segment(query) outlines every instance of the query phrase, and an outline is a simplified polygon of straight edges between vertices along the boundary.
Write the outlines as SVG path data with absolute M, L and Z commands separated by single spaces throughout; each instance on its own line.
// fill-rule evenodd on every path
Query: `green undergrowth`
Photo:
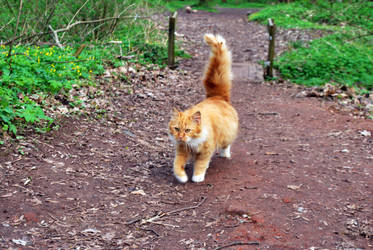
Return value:
M 165 2 L 165 6 L 169 11 L 174 12 L 187 6 L 192 6 L 197 5 L 199 1 L 197 0 L 187 0 L 185 1 L 167 1 Z M 201 7 L 198 9 L 205 9 L 207 8 Z M 211 10 L 213 8 L 211 8 L 207 10 Z
M 260 11 L 249 16 L 249 21 L 257 21 L 263 24 L 267 23 L 268 18 L 273 18 L 278 26 L 286 28 L 309 28 L 320 29 L 341 30 L 351 28 L 355 28 L 367 30 L 373 30 L 373 23 L 372 14 L 373 2 L 359 0 L 353 1 L 345 1 L 340 3 L 323 0 L 314 1 L 306 0 L 304 1 L 297 1 L 292 3 L 286 4 L 285 3 L 273 5 L 268 5 Z
M 296 83 L 311 86 L 317 85 L 318 86 L 328 83 L 337 84 L 356 88 L 363 93 L 371 91 L 373 87 L 373 35 L 371 31 L 373 30 L 373 21 L 372 16 L 373 2 L 365 1 L 344 1 L 340 3 L 323 0 L 316 1 L 298 1 L 288 4 L 280 4 L 269 6 L 262 10 L 249 16 L 249 20 L 266 24 L 269 18 L 273 18 L 277 26 L 288 29 L 293 28 L 304 29 L 327 30 L 324 37 L 308 42 L 303 42 L 299 41 L 291 43 L 290 50 L 277 57 L 275 66 L 280 72 L 282 77 L 289 79 Z
M 353 36 L 345 34 L 333 34 L 322 38 L 314 40 L 306 44 L 297 43 L 293 45 L 291 50 L 285 53 L 277 59 L 275 65 L 281 73 L 282 76 L 296 83 L 311 86 L 315 85 L 319 86 L 328 83 L 336 83 L 345 85 L 349 87 L 357 87 L 363 92 L 369 91 L 373 89 L 373 52 L 372 47 L 363 46 L 360 41 L 355 40 Z
M 226 3 L 225 3 L 221 1 L 218 2 L 217 5 L 222 8 L 232 8 L 249 9 L 258 9 L 266 7 L 270 1 L 258 1 L 254 2 L 242 1 L 231 0 L 227 0 Z
M 105 67 L 118 67 L 130 63 L 145 65 L 157 64 L 165 68 L 167 61 L 167 32 L 160 30 L 157 25 L 148 18 L 136 18 L 137 8 L 127 15 L 135 16 L 122 24 L 110 34 L 99 39 L 95 37 L 87 37 L 83 39 L 74 29 L 71 34 L 67 34 L 62 42 L 63 48 L 55 46 L 29 46 L 18 42 L 13 47 L 9 57 L 9 46 L 0 45 L 0 147 L 4 142 L 4 134 L 17 135 L 26 128 L 33 128 L 38 131 L 47 131 L 51 129 L 54 117 L 47 112 L 48 100 L 59 95 L 69 96 L 69 90 L 78 86 L 83 87 L 96 84 L 95 76 L 103 74 Z M 73 101 L 63 104 L 72 107 L 79 107 L 80 100 L 76 98 L 67 98 Z M 67 26 L 57 15 L 53 26 L 55 28 Z M 75 58 L 74 54 L 82 44 L 87 45 L 79 56 Z M 188 55 L 178 48 L 176 52 L 176 57 L 188 57 Z M 141 8 L 143 1 L 137 0 L 131 2 L 133 6 Z M 13 34 L 1 33 L 1 39 L 12 39 Z M 43 43 L 54 43 L 53 37 L 45 36 Z M 0 17 L 6 20 L 7 14 L 5 8 Z M 79 1 L 78 9 L 86 1 Z M 96 4 L 108 2 L 105 0 L 99 0 Z M 55 12 L 62 11 L 58 8 Z M 32 16 L 32 11 L 27 13 Z M 97 4 L 96 9 L 100 10 Z M 61 38 L 63 33 L 59 33 Z
M 201 6 L 199 6 L 199 0 L 188 0 L 184 1 L 169 1 L 165 3 L 165 7 L 170 11 L 173 12 L 183 8 L 187 6 L 191 6 L 194 9 L 207 11 L 212 12 L 218 12 L 217 8 L 231 8 L 254 9 L 266 7 L 269 2 L 274 2 L 272 1 L 267 1 L 265 0 L 261 1 L 259 0 L 254 2 L 250 2 L 243 0 L 227 0 L 226 2 L 219 0 L 211 0 L 207 1 L 207 5 Z
M 48 126 L 47 120 L 51 123 L 52 118 L 46 116 L 43 110 L 44 101 L 47 97 L 63 93 L 66 95 L 73 85 L 91 85 L 95 84 L 94 77 L 103 73 L 106 66 L 112 65 L 116 68 L 126 62 L 116 58 L 120 53 L 119 45 L 109 45 L 91 44 L 86 47 L 77 59 L 74 55 L 79 46 L 72 47 L 68 46 L 62 49 L 57 47 L 21 46 L 13 47 L 11 61 L 7 58 L 9 46 L 0 46 L 0 73 L 1 77 L 0 86 L 0 115 L 1 129 L 16 134 L 18 128 L 22 127 L 28 124 L 43 122 L 44 126 Z M 162 67 L 166 66 L 167 58 L 167 49 L 164 44 L 156 43 L 146 43 L 138 41 L 122 43 L 122 53 L 129 58 L 127 61 L 144 65 L 157 64 Z M 178 49 L 176 55 L 180 57 L 188 57 L 189 55 Z M 71 106 L 77 105 L 78 99 L 76 103 L 70 103 Z
M 2 46 L 0 49 L 0 71 L 2 75 L 0 85 L 0 117 L 2 130 L 17 134 L 17 128 L 28 123 L 36 123 L 42 120 L 52 121 L 52 118 L 45 116 L 43 109 L 43 102 L 47 96 L 70 90 L 74 84 L 80 84 L 80 80 L 85 79 L 91 80 L 94 74 L 99 74 L 103 72 L 103 64 L 98 62 L 101 54 L 94 50 L 92 54 L 88 49 L 81 54 L 79 58 L 73 57 L 74 49 L 70 47 L 62 49 L 55 47 L 44 47 L 34 46 L 30 47 L 22 46 L 17 46 L 13 48 L 11 61 L 7 58 L 8 52 L 8 47 Z

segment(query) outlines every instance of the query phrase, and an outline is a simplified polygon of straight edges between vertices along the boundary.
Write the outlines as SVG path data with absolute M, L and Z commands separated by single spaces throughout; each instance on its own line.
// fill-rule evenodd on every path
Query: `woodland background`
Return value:
M 277 26 L 286 29 L 311 29 L 318 30 L 322 33 L 321 37 L 310 42 L 297 41 L 292 43 L 287 52 L 277 56 L 275 66 L 280 74 L 273 80 L 288 79 L 295 83 L 310 86 L 323 86 L 327 84 L 350 89 L 358 96 L 370 96 L 373 86 L 373 18 L 373 2 L 357 0 L 341 1 L 316 0 L 300 1 L 271 1 L 215 0 L 185 1 L 103 0 L 29 1 L 1 0 L 0 20 L 0 125 L 1 131 L 0 146 L 30 131 L 44 133 L 59 127 L 56 118 L 61 114 L 67 113 L 60 106 L 65 104 L 77 114 L 84 114 L 88 109 L 92 109 L 100 116 L 106 113 L 99 105 L 95 107 L 85 107 L 83 97 L 73 94 L 73 89 L 88 88 L 97 84 L 94 77 L 104 74 L 106 68 L 118 67 L 132 65 L 133 69 L 140 65 L 151 67 L 165 67 L 167 58 L 167 27 L 160 27 L 152 18 L 163 11 L 174 11 L 188 5 L 197 10 L 218 11 L 216 7 L 250 8 L 258 11 L 248 16 L 248 21 L 266 24 L 268 18 L 273 18 Z M 180 49 L 182 45 L 179 41 L 177 45 L 177 57 L 189 57 Z M 126 81 L 126 74 L 119 73 L 119 77 Z M 94 98 L 100 93 L 92 93 L 87 98 Z M 370 111 L 369 118 L 373 116 Z

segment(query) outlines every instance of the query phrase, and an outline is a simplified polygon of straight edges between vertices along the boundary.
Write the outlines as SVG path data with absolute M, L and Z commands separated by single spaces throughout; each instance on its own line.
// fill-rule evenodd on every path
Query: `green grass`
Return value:
M 295 48 L 285 53 L 277 59 L 275 66 L 279 69 L 283 77 L 287 78 L 296 83 L 310 86 L 317 85 L 323 85 L 329 82 L 342 84 L 351 87 L 355 86 L 367 90 L 373 90 L 373 52 L 372 48 L 363 46 L 350 35 L 334 34 L 313 41 L 307 44 L 301 45 L 298 44 Z
M 273 18 L 277 26 L 287 29 L 292 28 L 307 29 L 330 30 L 329 35 L 304 44 L 300 42 L 293 43 L 292 49 L 277 57 L 275 65 L 283 77 L 289 79 L 295 83 L 309 85 L 307 86 L 322 85 L 327 83 L 338 84 L 356 88 L 363 92 L 370 92 L 373 88 L 373 35 L 367 31 L 373 30 L 373 21 L 372 16 L 373 2 L 365 1 L 352 1 L 340 3 L 331 3 L 325 0 L 319 0 L 317 1 L 300 1 L 288 4 L 279 4 L 267 7 L 249 17 L 249 21 L 257 21 L 263 24 L 267 23 L 268 18 Z
M 0 46 L 0 71 L 2 74 L 0 84 L 0 118 L 2 130 L 11 132 L 16 134 L 17 128 L 24 123 L 36 123 L 42 120 L 53 120 L 44 114 L 43 108 L 43 102 L 49 95 L 53 95 L 63 91 L 67 91 L 71 89 L 74 84 L 79 84 L 83 78 L 91 81 L 94 74 L 99 74 L 103 72 L 103 64 L 99 62 L 100 58 L 96 57 L 99 53 L 87 50 L 81 54 L 79 60 L 73 56 L 74 49 L 68 46 L 64 49 L 60 49 L 56 47 L 41 47 L 35 46 L 31 47 L 19 46 L 14 47 L 9 67 L 8 47 Z
M 288 28 L 308 28 L 323 29 L 340 30 L 340 27 L 358 27 L 367 30 L 373 30 L 373 23 L 372 14 L 373 2 L 365 1 L 351 1 L 354 3 L 338 3 L 330 4 L 327 0 L 317 1 L 316 5 L 310 1 L 305 0 L 287 4 L 283 4 L 269 5 L 260 11 L 249 16 L 249 21 L 257 21 L 266 25 L 268 18 L 272 18 L 276 20 L 276 24 L 281 27 Z
M 222 1 L 217 1 L 217 5 L 222 8 L 232 8 L 251 9 L 258 9 L 266 7 L 270 1 L 262 1 L 250 2 L 242 0 L 239 1 L 235 0 L 227 0 L 227 3 L 223 3 Z
M 186 6 L 190 6 L 194 5 L 198 3 L 198 0 L 189 0 L 185 1 L 170 1 L 165 3 L 165 6 L 169 11 L 174 12 L 185 7 Z
M 334 29 L 335 27 L 328 25 L 319 24 L 308 20 L 303 18 L 304 14 L 312 15 L 313 11 L 309 9 L 301 4 L 297 3 L 291 4 L 279 4 L 268 7 L 264 9 L 249 16 L 249 21 L 257 21 L 263 24 L 266 24 L 268 19 L 271 18 L 275 20 L 276 25 L 285 28 L 303 28 L 307 29 L 311 28 L 318 29 Z
M 68 94 L 68 92 L 74 85 L 89 84 L 94 84 L 94 76 L 102 74 L 107 63 L 116 66 L 121 66 L 124 62 L 116 58 L 119 53 L 119 45 L 106 45 L 94 44 L 83 50 L 79 58 L 75 58 L 73 55 L 77 48 L 73 48 L 68 46 L 62 49 L 55 47 L 23 46 L 17 46 L 13 48 L 10 65 L 8 56 L 9 46 L 0 46 L 0 71 L 1 75 L 0 88 L 0 119 L 1 129 L 16 134 L 18 128 L 22 127 L 26 123 L 31 124 L 43 121 L 52 121 L 52 118 L 45 115 L 43 110 L 44 100 L 51 96 L 59 94 Z M 128 61 L 135 63 L 139 63 L 144 65 L 157 64 L 162 67 L 166 66 L 167 58 L 167 49 L 164 43 L 154 42 L 128 41 L 124 40 L 121 46 L 124 56 L 133 55 L 134 57 Z M 190 56 L 180 50 L 176 50 L 176 57 L 185 57 Z M 70 103 L 70 106 L 78 106 L 79 100 L 75 102 Z
M 165 3 L 165 6 L 169 11 L 174 12 L 187 6 L 192 6 L 193 8 L 194 9 L 207 11 L 212 12 L 218 12 L 217 7 L 224 8 L 244 8 L 242 9 L 248 8 L 246 9 L 252 8 L 256 9 L 265 7 L 267 2 L 271 2 L 270 1 L 266 1 L 248 2 L 244 0 L 227 0 L 227 3 L 224 3 L 220 0 L 210 0 L 208 6 L 198 6 L 199 0 L 188 0 L 184 1 L 170 1 Z
M 167 58 L 167 34 L 159 29 L 150 19 L 128 19 L 109 35 L 101 38 L 88 36 L 84 39 L 76 32 L 80 30 L 72 30 L 72 34 L 66 34 L 63 44 L 71 44 L 61 49 L 54 46 L 34 46 L 18 45 L 12 48 L 11 57 L 8 57 L 9 46 L 0 45 L 0 131 L 15 135 L 26 127 L 32 127 L 36 130 L 48 130 L 53 121 L 53 117 L 46 117 L 46 107 L 51 104 L 47 100 L 57 95 L 67 96 L 71 107 L 78 107 L 81 102 L 78 98 L 70 97 L 69 92 L 73 86 L 84 86 L 95 84 L 94 77 L 104 72 L 104 68 L 108 66 L 118 67 L 127 62 L 145 65 L 157 64 L 162 67 L 166 66 Z M 66 26 L 65 21 L 58 19 L 61 15 L 57 15 L 52 18 L 54 28 Z M 11 19 L 9 9 L 5 9 L 0 15 L 0 23 Z M 87 46 L 77 59 L 73 55 L 77 48 L 84 42 Z M 6 32 L 0 35 L 2 39 L 7 40 L 14 36 L 9 27 Z M 138 0 L 131 0 L 135 7 L 144 8 L 144 1 Z M 122 49 L 124 56 L 130 56 L 129 60 L 121 60 L 116 57 L 120 54 L 119 45 Z M 181 57 L 189 56 L 177 48 L 176 56 Z M 56 9 L 56 13 L 60 13 L 66 6 L 66 2 L 56 8 L 65 7 L 61 9 Z M 42 38 L 53 44 L 53 40 L 49 35 Z M 108 44 L 112 40 L 121 41 L 123 44 Z M 76 4 L 79 8 L 84 1 L 76 0 Z M 86 13 L 81 12 L 82 16 L 94 10 L 89 8 Z M 146 1 L 152 4 L 160 3 L 160 1 Z M 99 0 L 96 4 L 108 2 L 105 0 Z M 31 19 L 33 12 L 27 12 Z M 3 132 L 0 132 L 0 143 L 2 136 Z M 98 5 L 94 7 L 101 11 Z

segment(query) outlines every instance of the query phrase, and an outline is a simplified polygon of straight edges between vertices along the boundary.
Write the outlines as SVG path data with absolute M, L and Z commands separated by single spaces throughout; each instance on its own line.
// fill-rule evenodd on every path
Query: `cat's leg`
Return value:
M 188 181 L 188 177 L 185 171 L 185 164 L 187 163 L 188 159 L 188 153 L 186 150 L 186 149 L 179 145 L 180 146 L 177 146 L 174 162 L 173 169 L 174 174 L 177 180 L 182 183 L 186 183 Z
M 231 158 L 231 153 L 230 151 L 231 145 L 229 145 L 226 147 L 221 149 L 220 152 L 220 157 L 229 158 Z
M 194 182 L 202 182 L 204 181 L 206 172 L 209 166 L 210 160 L 213 154 L 214 153 L 203 153 L 205 154 L 201 154 L 197 155 L 194 165 L 194 168 L 192 180 Z

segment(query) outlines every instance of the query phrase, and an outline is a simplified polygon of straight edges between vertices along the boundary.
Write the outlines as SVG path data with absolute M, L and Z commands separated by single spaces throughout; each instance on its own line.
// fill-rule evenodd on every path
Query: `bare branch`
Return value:
M 18 15 L 15 29 L 15 37 L 18 31 L 18 27 L 21 14 L 23 5 L 23 0 L 21 0 L 20 3 Z M 10 58 L 11 56 L 11 54 L 13 46 L 14 38 L 13 41 L 10 43 L 8 55 L 7 57 Z
M 90 59 L 86 59 L 84 60 L 80 60 L 66 61 L 55 61 L 47 62 L 51 64 L 54 63 L 52 64 L 65 63 L 74 63 L 79 62 L 90 61 Z
M 12 15 L 16 15 L 15 14 L 13 10 L 12 7 L 9 2 L 8 0 L 5 0 L 6 4 L 8 8 L 12 14 Z
M 57 0 L 53 1 L 49 4 L 51 5 L 54 4 L 53 7 L 49 15 L 46 20 L 44 25 L 46 26 L 47 24 L 48 26 L 53 16 L 55 11 L 56 11 L 56 5 L 53 3 L 57 2 L 55 1 Z
M 34 61 L 32 58 L 24 53 L 14 53 L 10 56 L 14 56 L 19 55 L 27 57 L 29 60 Z
M 352 41 L 363 37 L 372 36 L 373 34 L 373 32 L 371 32 L 369 33 L 360 35 L 352 38 L 346 41 Z
M 170 215 L 181 212 L 182 211 L 198 208 L 200 206 L 205 202 L 206 198 L 207 197 L 202 197 L 202 199 L 197 205 L 183 208 L 178 209 L 170 211 L 165 213 L 165 215 Z
M 12 52 L 14 40 L 10 43 L 9 49 L 8 56 L 7 54 L 9 69 L 11 73 L 13 72 L 12 63 Z M 14 35 L 15 37 L 18 31 L 18 27 L 20 18 L 22 12 L 23 4 L 23 0 L 21 0 L 20 3 L 18 14 L 17 21 L 14 33 Z
M 16 28 L 16 33 L 17 31 L 18 27 L 21 14 L 23 6 L 23 0 L 21 0 L 20 3 L 18 15 L 17 19 Z
M 11 20 L 2 27 L 1 26 L 0 31 L 2 30 L 12 22 L 13 22 L 14 18 L 11 19 Z
M 81 10 L 88 2 L 90 0 L 86 0 L 86 1 L 78 10 L 74 15 L 70 21 L 69 21 L 68 25 L 70 25 L 77 15 Z M 64 32 L 61 37 L 63 38 L 65 34 Z
M 56 31 L 52 29 L 54 28 L 51 27 L 51 25 L 49 25 L 49 29 L 53 32 L 53 36 L 56 43 L 58 47 L 62 49 L 63 47 L 60 42 Z
M 137 222 L 141 221 L 141 225 L 149 223 L 160 224 L 162 225 L 175 227 L 177 227 L 173 225 L 156 222 L 155 221 L 166 216 L 172 215 L 178 213 L 182 211 L 188 210 L 195 209 L 199 207 L 206 201 L 206 197 L 202 197 L 202 200 L 196 205 L 188 207 L 178 209 L 163 213 L 163 212 L 158 213 L 157 215 L 148 219 L 136 218 L 130 221 L 125 223 L 126 225 L 130 225 Z
M 92 24 L 96 23 L 105 22 L 118 19 L 122 20 L 127 19 L 134 19 L 132 18 L 142 19 L 151 18 L 148 16 L 139 16 L 135 15 L 137 16 L 114 17 L 110 17 L 101 19 L 84 21 L 78 21 L 72 24 L 60 29 L 54 30 L 56 33 L 70 30 L 72 28 L 78 25 L 87 24 Z M 28 36 L 24 38 L 25 34 L 20 35 L 4 43 L 4 45 L 8 45 L 22 38 L 21 42 L 28 40 L 37 36 L 42 36 L 53 33 L 52 31 L 44 31 L 46 32 L 41 32 L 34 34 Z

